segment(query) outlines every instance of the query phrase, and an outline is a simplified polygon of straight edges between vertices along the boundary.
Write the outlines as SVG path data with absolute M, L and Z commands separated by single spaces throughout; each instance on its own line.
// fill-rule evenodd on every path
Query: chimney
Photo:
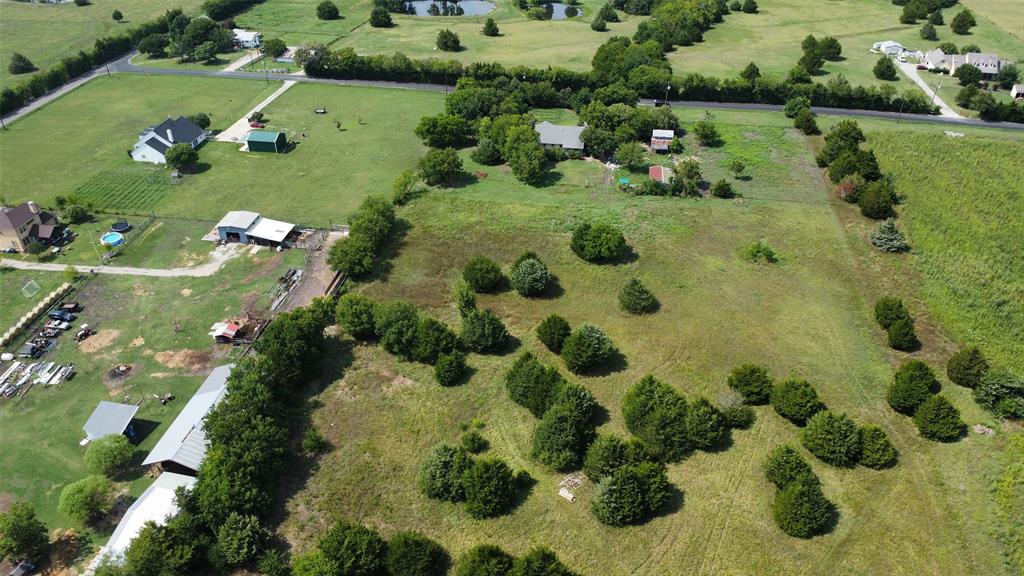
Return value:
M 33 201 L 28 201 L 27 204 L 30 211 L 34 214 L 39 214 L 40 210 L 38 205 Z
M 174 140 L 172 130 L 168 128 L 166 131 L 167 141 L 173 143 L 174 143 Z

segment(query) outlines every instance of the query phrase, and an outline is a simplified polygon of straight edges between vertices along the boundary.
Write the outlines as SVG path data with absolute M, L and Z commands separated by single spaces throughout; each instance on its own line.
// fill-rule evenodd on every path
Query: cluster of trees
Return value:
M 531 480 L 525 470 L 515 474 L 507 463 L 498 458 L 485 458 L 475 459 L 464 447 L 453 447 L 443 444 L 434 448 L 420 469 L 419 486 L 422 493 L 429 498 L 452 502 L 463 502 L 467 512 L 472 518 L 481 519 L 495 517 L 506 513 L 513 507 L 517 492 Z
M 950 357 L 946 367 L 947 375 L 951 381 L 958 385 L 971 388 L 975 401 L 985 409 L 999 417 L 1024 419 L 1024 380 L 1005 369 L 992 369 L 980 350 L 974 346 L 963 348 Z
M 841 58 L 842 48 L 838 40 L 831 36 L 826 36 L 818 40 L 814 35 L 809 35 L 801 41 L 802 55 L 797 65 L 800 70 L 795 73 L 790 72 L 790 78 L 802 77 L 802 71 L 809 75 L 818 74 L 826 61 L 836 61 Z
M 882 297 L 876 302 L 874 312 L 877 323 L 886 331 L 889 346 L 897 350 L 909 352 L 917 349 L 920 345 L 914 327 L 914 320 L 900 298 L 891 297 Z
M 914 24 L 919 20 L 927 20 L 927 22 L 934 25 L 938 25 L 942 24 L 944 20 L 942 16 L 941 10 L 953 7 L 957 2 L 957 0 L 892 0 L 892 4 L 904 7 L 899 17 L 900 24 Z
M 773 517 L 776 523 L 783 532 L 793 537 L 808 538 L 826 532 L 834 512 L 834 506 L 822 493 L 820 480 L 799 452 L 790 445 L 781 445 L 770 453 L 763 467 L 767 480 L 777 488 L 773 505 Z
M 535 253 L 528 251 L 519 256 L 512 265 L 509 277 L 505 276 L 497 263 L 483 256 L 474 257 L 463 268 L 463 280 L 475 293 L 493 293 L 503 290 L 509 281 L 513 288 L 524 297 L 533 297 L 538 296 L 546 290 L 553 277 L 546 266 Z
M 578 576 L 559 560 L 556 554 L 547 547 L 535 547 L 519 558 L 515 558 L 497 546 L 486 544 L 471 547 L 456 563 L 453 572 L 454 576 Z
M 861 149 L 859 145 L 866 140 L 856 121 L 845 119 L 832 127 L 825 136 L 824 146 L 816 156 L 816 162 L 821 167 L 826 168 L 830 180 L 837 184 L 840 197 L 848 202 L 857 204 L 862 214 L 870 219 L 881 220 L 895 216 L 894 208 L 897 198 L 894 185 L 891 178 L 882 173 L 873 151 Z
M 200 17 L 192 18 L 182 13 L 169 22 L 167 33 L 152 34 L 142 39 L 138 45 L 139 51 L 154 57 L 163 57 L 169 54 L 176 56 L 183 61 L 215 61 L 218 53 L 231 52 L 234 48 L 234 37 L 231 30 L 208 18 Z
M 985 84 L 981 82 L 982 71 L 969 63 L 958 67 L 954 74 L 962 87 L 955 99 L 958 106 L 979 112 L 979 117 L 985 120 L 998 121 L 1024 122 L 1024 106 L 1014 102 L 997 102 L 991 94 L 980 89 Z M 1003 65 L 993 78 L 993 83 L 1000 88 L 1009 89 L 1016 83 L 1020 75 L 1019 70 L 1015 63 Z
M 45 555 L 49 546 L 49 539 L 47 527 L 39 520 L 30 504 L 24 501 L 16 501 L 5 510 L 0 513 L 0 558 L 7 557 L 13 559 L 26 558 L 34 562 Z
M 728 424 L 723 412 L 702 396 L 690 403 L 671 386 L 648 375 L 632 386 L 623 399 L 623 415 L 628 430 L 641 441 L 647 452 L 655 460 L 661 462 L 674 462 L 680 460 L 695 450 L 709 450 L 719 446 L 724 439 L 728 429 Z
M 202 5 L 202 10 L 211 20 L 218 21 L 223 21 L 242 12 L 255 5 L 263 2 L 263 0 L 205 0 Z
M 80 51 L 76 54 L 66 57 L 48 70 L 38 72 L 28 79 L 0 91 L 0 114 L 5 114 L 82 75 L 94 67 L 127 53 L 144 38 L 153 34 L 167 34 L 170 23 L 183 13 L 179 9 L 174 9 L 153 20 L 141 24 L 118 34 L 97 39 L 92 49 L 88 51 Z
M 963 435 L 965 427 L 957 408 L 938 392 L 940 384 L 929 366 L 918 360 L 912 360 L 903 364 L 897 371 L 887 393 L 887 401 L 894 410 L 903 414 L 911 415 L 922 436 L 934 440 L 946 442 L 955 440 Z
M 580 121 L 587 125 L 580 137 L 593 156 L 605 159 L 614 157 L 617 162 L 635 170 L 646 164 L 642 149 L 637 145 L 642 141 L 648 141 L 653 129 L 680 130 L 679 121 L 667 107 L 656 108 L 635 106 L 638 98 L 637 92 L 622 83 L 617 83 L 597 89 L 592 95 L 593 100 L 579 109 Z M 627 146 L 634 146 L 634 161 L 629 159 L 624 151 Z
M 399 532 L 386 542 L 378 532 L 361 524 L 341 519 L 321 538 L 316 548 L 295 557 L 291 561 L 291 575 L 296 576 L 339 576 L 352 575 L 403 576 L 442 576 L 447 574 L 451 561 L 449 554 L 441 545 L 415 531 Z
M 393 203 L 381 196 L 368 196 L 349 219 L 349 236 L 332 244 L 326 260 L 333 270 L 354 278 L 366 277 L 373 269 L 386 240 L 390 235 L 395 223 L 395 212 Z

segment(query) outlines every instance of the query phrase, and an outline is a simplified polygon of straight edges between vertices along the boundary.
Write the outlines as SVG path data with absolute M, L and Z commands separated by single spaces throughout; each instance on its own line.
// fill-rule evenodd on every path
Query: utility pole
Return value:
M 666 87 L 665 98 L 666 104 L 668 101 L 669 97 L 669 93 L 671 89 L 671 85 L 667 85 Z

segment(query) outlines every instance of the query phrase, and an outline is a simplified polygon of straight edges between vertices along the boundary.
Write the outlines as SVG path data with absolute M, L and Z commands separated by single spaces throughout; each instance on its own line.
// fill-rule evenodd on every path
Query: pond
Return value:
M 560 3 L 554 3 L 552 4 L 546 4 L 545 7 L 551 7 L 551 15 L 549 19 L 554 20 L 566 20 L 564 19 L 575 17 L 580 14 L 580 8 Z
M 422 16 L 475 16 L 487 14 L 495 9 L 495 4 L 485 0 L 462 0 L 458 2 L 437 2 L 430 0 L 416 0 L 409 2 L 403 2 L 402 7 L 402 12 L 413 15 Z
M 578 6 L 561 3 L 544 3 L 530 7 L 527 0 L 519 0 L 519 8 L 526 11 L 526 16 L 531 19 L 538 20 L 563 20 L 575 17 L 581 13 L 581 9 Z

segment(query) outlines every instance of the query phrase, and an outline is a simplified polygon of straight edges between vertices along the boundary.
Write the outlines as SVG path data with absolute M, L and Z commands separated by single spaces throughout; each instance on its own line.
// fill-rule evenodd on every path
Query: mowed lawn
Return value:
M 357 0 L 337 3 L 340 13 L 340 19 L 327 21 L 318 19 L 316 15 L 316 7 L 320 0 L 272 0 L 254 6 L 234 19 L 240 27 L 262 31 L 264 38 L 280 38 L 290 45 L 309 44 L 330 44 L 356 27 L 366 22 L 373 5 L 369 0 Z
M 460 189 L 431 191 L 398 212 L 408 228 L 380 278 L 358 289 L 377 299 L 406 299 L 456 328 L 459 319 L 447 294 L 468 259 L 482 253 L 507 266 L 524 250 L 536 251 L 558 279 L 554 296 L 527 301 L 513 292 L 478 297 L 478 306 L 496 311 L 517 339 L 517 349 L 504 355 L 470 357 L 473 375 L 462 387 L 444 389 L 434 383 L 428 366 L 401 362 L 376 347 L 351 343 L 334 353 L 346 374 L 319 396 L 314 420 L 333 445 L 289 503 L 281 532 L 296 551 L 308 549 L 337 517 L 353 517 L 390 535 L 400 530 L 417 529 L 442 542 L 456 557 L 475 543 L 494 542 L 517 554 L 541 543 L 552 547 L 575 571 L 593 576 L 631 574 L 1008 574 L 1000 548 L 988 532 L 992 498 L 985 473 L 996 468 L 1005 435 L 970 437 L 950 445 L 921 440 L 910 420 L 891 411 L 883 397 L 894 370 L 861 288 L 864 281 L 813 162 L 808 142 L 770 115 L 748 115 L 739 126 L 719 121 L 727 144 L 709 152 L 686 137 L 687 154 L 699 157 L 706 174 L 717 178 L 726 157 L 738 155 L 751 167 L 751 180 L 734 184 L 747 198 L 733 201 L 630 197 L 604 186 L 602 168 L 594 162 L 564 162 L 546 188 L 529 188 L 515 182 L 505 167 L 466 166 L 487 175 Z M 601 526 L 588 511 L 594 485 L 585 483 L 572 504 L 557 495 L 561 474 L 549 472 L 529 458 L 530 437 L 537 420 L 509 400 L 502 378 L 518 353 L 528 349 L 566 373 L 563 364 L 537 341 L 532 330 L 549 313 L 563 314 L 574 326 L 590 321 L 608 332 L 625 359 L 603 375 L 569 378 L 590 387 L 608 414 L 600 430 L 625 434 L 620 401 L 630 385 L 651 373 L 693 398 L 702 394 L 716 402 L 726 391 L 727 371 L 745 361 L 765 364 L 776 379 L 792 375 L 809 378 L 829 407 L 886 429 L 902 456 L 893 470 L 835 469 L 808 456 L 841 516 L 833 532 L 806 542 L 782 535 L 771 519 L 772 490 L 760 468 L 766 453 L 783 442 L 798 443 L 798 429 L 764 406 L 751 430 L 733 432 L 729 447 L 716 453 L 698 453 L 669 468 L 669 477 L 682 493 L 668 512 L 642 526 L 618 529 Z M 416 485 L 420 463 L 434 444 L 458 442 L 460 424 L 481 418 L 491 451 L 538 481 L 512 514 L 487 521 L 473 521 L 460 506 L 428 500 Z M 619 265 L 598 266 L 582 262 L 568 248 L 571 228 L 586 220 L 620 225 L 637 257 Z M 660 312 L 634 318 L 617 309 L 617 291 L 631 277 L 639 277 L 661 300 Z M 749 264 L 737 255 L 740 247 L 760 238 L 778 250 L 782 261 L 772 266 Z M 970 422 L 989 421 L 960 389 L 947 392 Z
M 190 14 L 198 11 L 201 0 L 134 0 L 130 3 L 117 0 L 93 0 L 89 6 L 80 7 L 71 2 L 56 4 L 32 3 L 3 0 L 0 5 L 0 88 L 5 88 L 31 75 L 13 75 L 8 72 L 7 65 L 13 52 L 22 53 L 40 69 L 45 70 L 64 58 L 92 48 L 96 39 L 113 34 L 158 17 L 168 10 L 177 7 Z M 123 13 L 125 19 L 119 24 L 110 17 L 115 8 Z
M 1002 29 L 1024 43 L 1024 11 L 1017 0 L 962 0 L 961 4 L 974 12 L 976 19 L 980 17 L 985 19 L 993 25 Z
M 276 254 L 266 249 L 253 257 L 247 254 L 226 264 L 219 275 L 207 278 L 151 278 L 103 275 L 92 280 L 75 297 L 84 307 L 76 323 L 88 323 L 99 332 L 78 346 L 69 335 L 61 336 L 57 349 L 47 354 L 45 361 L 74 362 L 79 374 L 58 388 L 35 387 L 20 399 L 0 399 L 0 432 L 5 442 L 0 454 L 0 496 L 5 501 L 27 499 L 50 529 L 81 528 L 56 510 L 62 487 L 89 474 L 78 442 L 85 436 L 81 429 L 99 400 L 136 403 L 143 399 L 134 426 L 143 437 L 137 447 L 136 462 L 141 462 L 212 368 L 230 361 L 222 349 L 216 350 L 207 334 L 210 324 L 241 313 L 245 306 L 265 306 L 270 302 L 269 290 L 287 267 L 301 264 L 303 255 L 299 250 Z M 22 308 L 20 295 L 9 295 L 8 286 L 18 284 L 29 275 L 46 287 L 62 281 L 61 273 L 0 272 L 5 317 L 10 303 Z M 120 479 L 124 489 L 136 496 L 151 482 L 137 467 Z M 123 379 L 109 379 L 108 371 L 118 364 L 130 364 L 133 370 Z M 152 395 L 175 394 L 176 400 L 162 406 Z M 95 540 L 110 533 L 108 529 L 87 533 Z
M 1024 59 L 1024 43 L 982 17 L 970 35 L 960 36 L 952 33 L 947 25 L 937 27 L 939 41 L 923 41 L 919 34 L 920 25 L 902 25 L 898 20 L 902 8 L 884 0 L 835 0 L 827 2 L 807 2 L 803 0 L 773 0 L 759 5 L 760 13 L 753 15 L 739 13 L 727 16 L 724 22 L 704 34 L 704 42 L 679 48 L 668 56 L 676 72 L 697 72 L 718 77 L 735 76 L 750 62 L 755 62 L 763 73 L 783 78 L 802 55 L 801 42 L 809 33 L 819 37 L 831 34 L 842 44 L 843 61 L 826 63 L 823 74 L 815 77 L 815 81 L 824 82 L 841 73 L 854 85 L 892 85 L 900 91 L 915 88 L 902 74 L 898 81 L 886 82 L 875 78 L 871 69 L 880 56 L 869 51 L 875 41 L 894 40 L 913 50 L 929 51 L 943 41 L 951 41 L 958 45 L 975 43 L 984 51 L 1000 53 L 1001 58 L 1015 60 Z M 958 6 L 943 11 L 947 24 L 961 8 Z

